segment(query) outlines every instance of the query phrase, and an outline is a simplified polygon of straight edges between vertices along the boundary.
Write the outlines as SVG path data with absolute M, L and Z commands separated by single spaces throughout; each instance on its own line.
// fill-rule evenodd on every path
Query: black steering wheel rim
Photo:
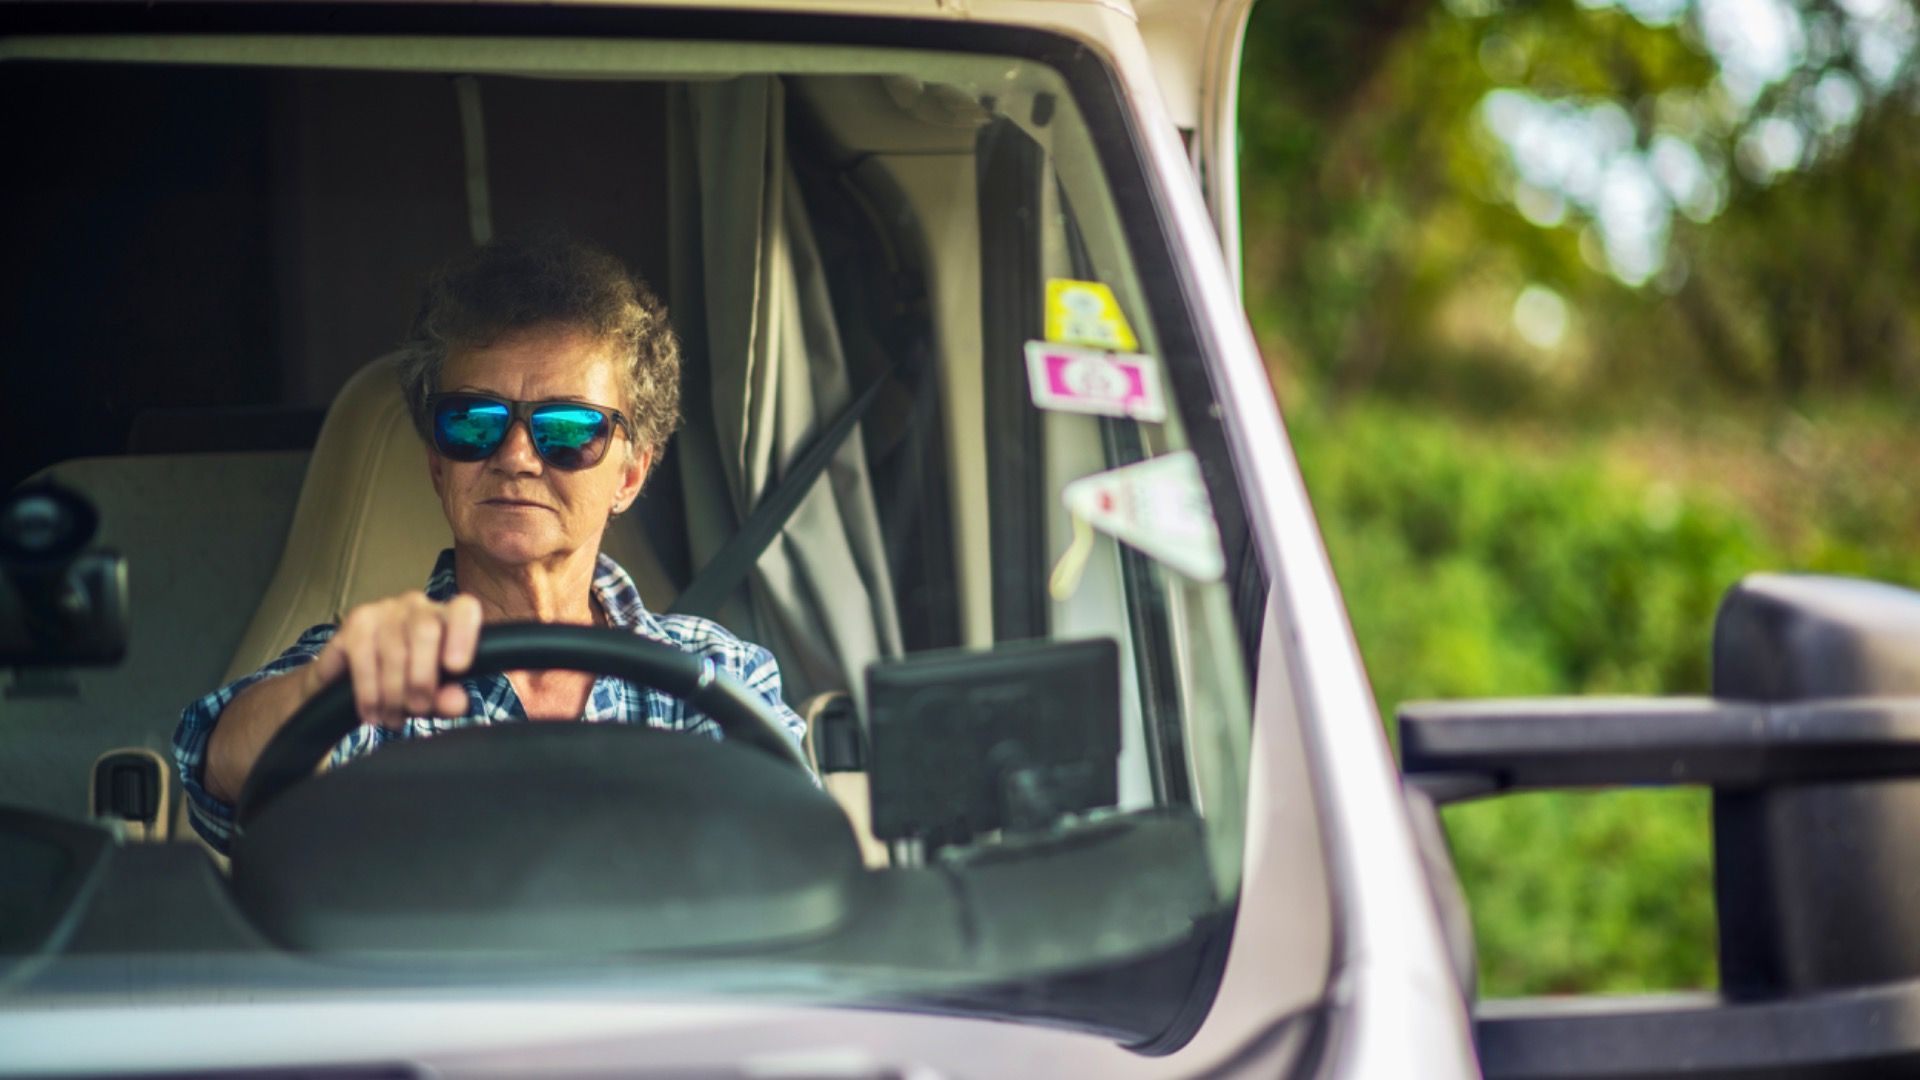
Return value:
M 616 629 L 534 623 L 513 623 L 483 627 L 472 663 L 463 679 L 518 670 L 571 670 L 616 677 L 678 697 L 713 720 L 727 739 L 742 742 L 810 773 L 804 754 L 765 700 L 702 657 Z M 311 777 L 316 766 L 335 745 L 360 724 L 349 679 L 342 678 L 327 686 L 296 711 L 265 746 L 245 782 L 235 807 L 237 824 L 243 829 L 289 789 Z

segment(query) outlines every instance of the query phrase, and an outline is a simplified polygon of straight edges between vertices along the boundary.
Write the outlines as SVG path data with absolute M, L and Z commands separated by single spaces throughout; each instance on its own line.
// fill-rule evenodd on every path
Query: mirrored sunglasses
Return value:
M 431 439 L 439 454 L 454 461 L 473 462 L 489 459 L 501 446 L 515 421 L 524 423 L 537 456 L 549 466 L 566 471 L 590 468 L 602 461 L 616 427 L 632 438 L 631 424 L 619 411 L 579 402 L 562 400 L 527 402 L 468 392 L 434 394 L 428 398 Z

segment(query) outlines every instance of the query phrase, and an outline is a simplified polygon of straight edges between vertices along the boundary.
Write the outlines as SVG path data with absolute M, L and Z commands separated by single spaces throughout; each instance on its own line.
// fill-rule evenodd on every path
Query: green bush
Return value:
M 1609 470 L 1597 448 L 1576 437 L 1555 445 L 1535 433 L 1493 432 L 1396 407 L 1356 406 L 1332 416 L 1294 416 L 1289 424 L 1384 717 L 1414 698 L 1603 693 L 1705 693 L 1712 618 L 1721 592 L 1747 571 L 1785 564 L 1739 508 L 1696 492 L 1649 485 Z M 1474 913 L 1484 993 L 1494 995 L 1712 986 L 1715 977 L 1710 844 L 1704 792 L 1652 790 L 1589 795 L 1550 792 L 1451 808 L 1446 817 L 1455 858 Z
M 1361 403 L 1330 413 L 1295 411 L 1288 423 L 1383 715 L 1415 698 L 1573 694 L 1707 693 L 1711 626 L 1719 596 L 1744 574 L 1761 570 L 1813 570 L 1920 583 L 1920 557 L 1912 543 L 1920 502 L 1900 465 L 1919 452 L 1909 419 L 1866 403 L 1783 425 L 1728 416 L 1691 435 L 1668 429 L 1592 431 L 1490 426 L 1400 405 Z M 1705 791 L 1683 789 L 1523 795 L 1451 808 L 1445 819 L 1478 936 L 1483 992 L 1491 996 L 1711 987 L 1715 980 L 1710 836 Z
M 1594 447 L 1533 445 L 1528 437 L 1493 432 L 1403 409 L 1374 406 L 1348 408 L 1334 417 L 1294 417 L 1290 428 L 1383 707 L 1418 697 L 1610 692 L 1705 692 L 1712 615 L 1721 593 L 1745 572 L 1783 563 L 1738 507 L 1666 486 L 1648 487 L 1611 473 Z

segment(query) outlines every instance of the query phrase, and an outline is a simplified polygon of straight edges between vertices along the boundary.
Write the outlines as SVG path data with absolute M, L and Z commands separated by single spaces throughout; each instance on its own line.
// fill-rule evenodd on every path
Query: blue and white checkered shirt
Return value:
M 592 587 L 611 625 L 701 656 L 766 699 L 797 741 L 804 737 L 805 722 L 783 702 L 778 664 L 767 649 L 739 639 L 712 620 L 686 615 L 655 615 L 646 609 L 630 576 L 610 556 L 599 554 Z M 238 693 L 262 679 L 287 672 L 315 659 L 336 631 L 334 624 L 323 624 L 307 630 L 288 650 L 259 670 L 218 689 L 186 706 L 172 744 L 194 827 L 216 849 L 225 851 L 233 833 L 233 806 L 209 794 L 202 782 L 210 737 L 220 714 Z M 332 751 L 330 763 L 336 766 L 394 740 L 426 737 L 459 727 L 526 721 L 525 710 L 505 674 L 462 680 L 470 702 L 465 716 L 455 718 L 411 717 L 400 730 L 363 725 L 344 738 Z M 643 723 L 652 727 L 722 737 L 718 725 L 674 696 L 607 675 L 596 679 L 580 720 L 587 722 Z M 425 591 L 431 599 L 444 602 L 457 594 L 452 549 L 441 553 Z

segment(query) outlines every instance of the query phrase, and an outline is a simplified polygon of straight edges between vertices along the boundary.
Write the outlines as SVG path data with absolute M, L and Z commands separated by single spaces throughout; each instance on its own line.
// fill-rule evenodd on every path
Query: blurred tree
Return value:
M 1590 409 L 1597 395 L 1627 407 L 1701 382 L 1771 399 L 1834 386 L 1913 389 L 1920 376 L 1920 77 L 1914 57 L 1920 24 L 1910 0 L 1566 0 L 1511 5 L 1482 0 L 1427 7 L 1388 0 L 1356 5 L 1269 2 L 1256 8 L 1249 33 L 1242 114 L 1248 303 L 1284 397 L 1383 391 L 1484 410 L 1567 399 Z

